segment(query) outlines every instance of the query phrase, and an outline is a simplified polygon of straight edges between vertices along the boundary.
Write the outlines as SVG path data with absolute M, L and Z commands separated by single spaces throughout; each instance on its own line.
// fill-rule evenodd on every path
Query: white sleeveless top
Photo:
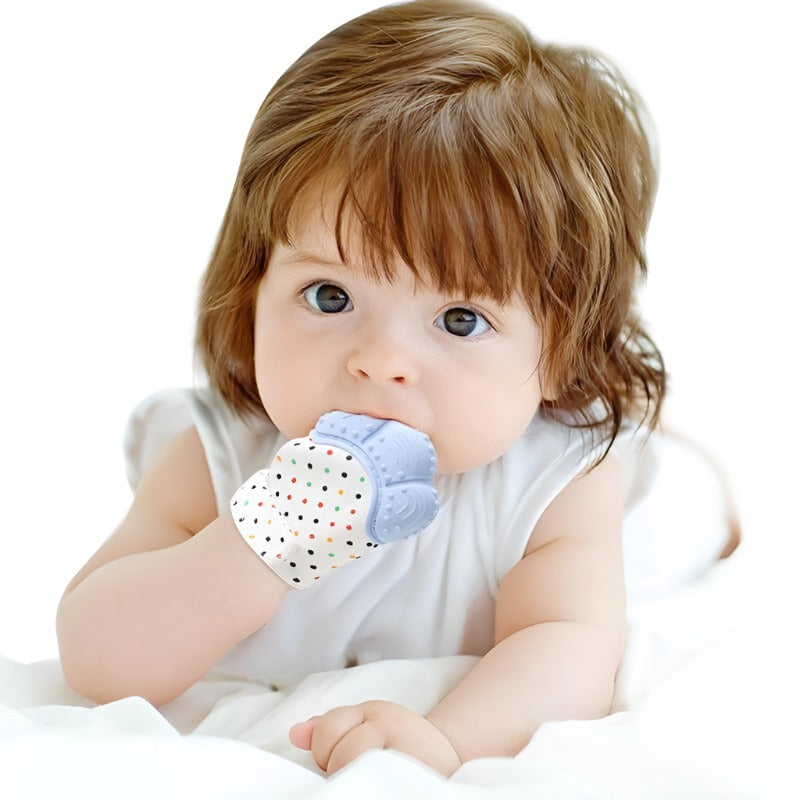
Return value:
M 597 456 L 587 434 L 538 413 L 523 436 L 506 454 L 486 466 L 460 475 L 436 476 L 441 508 L 433 523 L 421 534 L 384 547 L 342 568 L 306 590 L 288 592 L 276 617 L 233 649 L 219 663 L 216 671 L 288 685 L 308 674 L 381 659 L 427 657 L 460 654 L 484 654 L 492 647 L 495 600 L 500 580 L 521 559 L 538 518 L 561 490 Z M 241 420 L 209 389 L 164 391 L 144 401 L 133 412 L 126 435 L 128 478 L 134 489 L 163 445 L 184 428 L 195 425 L 205 450 L 220 514 L 228 514 L 230 496 L 248 476 L 271 462 L 274 453 L 286 441 L 270 422 L 258 419 Z M 626 504 L 634 503 L 649 482 L 644 434 L 628 432 L 617 440 L 613 449 L 629 476 Z

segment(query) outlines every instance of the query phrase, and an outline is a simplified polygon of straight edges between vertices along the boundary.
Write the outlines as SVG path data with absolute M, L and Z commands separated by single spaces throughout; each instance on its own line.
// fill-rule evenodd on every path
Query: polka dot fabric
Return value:
M 279 450 L 269 469 L 259 471 L 236 492 L 231 502 L 231 511 L 239 531 L 254 551 L 286 582 L 296 588 L 305 588 L 328 573 L 378 547 L 366 534 L 367 517 L 372 501 L 372 489 L 368 474 L 352 455 L 338 447 L 315 444 L 311 439 L 291 440 Z

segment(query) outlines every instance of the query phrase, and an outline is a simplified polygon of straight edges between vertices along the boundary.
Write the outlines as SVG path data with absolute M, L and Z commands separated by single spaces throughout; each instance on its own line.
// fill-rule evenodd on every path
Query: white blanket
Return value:
M 747 587 L 766 583 L 744 549 L 690 586 L 631 608 L 631 640 L 619 679 L 615 713 L 601 721 L 552 723 L 542 727 L 518 758 L 481 759 L 465 764 L 448 782 L 411 758 L 389 751 L 371 751 L 331 778 L 323 777 L 307 753 L 293 748 L 286 735 L 291 724 L 335 706 L 379 698 L 398 701 L 422 713 L 433 705 L 474 663 L 470 657 L 380 662 L 308 677 L 288 692 L 275 692 L 268 686 L 211 675 L 160 711 L 136 697 L 96 708 L 69 690 L 55 660 L 25 665 L 0 659 L 0 797 L 5 798 L 288 798 L 432 797 L 441 798 L 648 798 L 800 798 L 798 765 L 800 705 L 800 658 L 796 630 L 796 612 L 777 580 L 774 593 L 753 598 Z

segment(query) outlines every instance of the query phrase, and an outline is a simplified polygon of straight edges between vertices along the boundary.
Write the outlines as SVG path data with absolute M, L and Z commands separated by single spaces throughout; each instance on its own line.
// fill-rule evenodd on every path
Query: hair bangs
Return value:
M 547 195 L 548 187 L 520 185 L 520 147 L 512 135 L 502 142 L 491 132 L 486 107 L 492 93 L 504 90 L 492 81 L 493 86 L 476 87 L 484 96 L 469 103 L 460 94 L 442 95 L 433 106 L 429 99 L 380 106 L 382 114 L 351 115 L 313 136 L 281 161 L 280 167 L 267 177 L 262 167 L 248 194 L 247 226 L 268 244 L 277 240 L 290 243 L 308 213 L 324 208 L 344 262 L 358 264 L 377 278 L 392 280 L 398 256 L 421 281 L 443 292 L 507 302 L 520 288 L 528 295 L 532 281 L 531 261 L 552 258 L 542 247 L 554 237 L 543 236 L 532 221 L 532 198 Z M 552 216 L 543 210 L 540 220 Z
M 385 127 L 379 135 L 358 137 L 349 145 L 349 170 L 341 196 L 337 234 L 348 230 L 348 220 L 354 220 L 364 251 L 359 255 L 391 278 L 391 266 L 397 256 L 424 282 L 445 293 L 459 293 L 466 298 L 484 296 L 505 303 L 520 286 L 523 272 L 523 258 L 519 245 L 526 227 L 518 203 L 496 166 L 470 143 L 471 133 L 448 119 L 444 108 L 437 118 L 420 127 L 413 118 Z

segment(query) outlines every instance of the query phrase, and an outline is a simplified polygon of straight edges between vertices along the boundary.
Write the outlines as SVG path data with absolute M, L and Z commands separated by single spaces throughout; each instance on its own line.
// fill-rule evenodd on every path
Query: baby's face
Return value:
M 538 367 L 542 345 L 540 331 L 521 300 L 503 306 L 485 297 L 467 302 L 462 296 L 442 294 L 417 282 L 408 266 L 397 259 L 397 279 L 391 283 L 370 278 L 358 264 L 343 264 L 338 253 L 334 232 L 321 213 L 307 213 L 302 229 L 290 245 L 276 245 L 258 291 L 255 326 L 255 367 L 260 396 L 270 419 L 290 439 L 306 435 L 325 411 L 337 410 L 399 420 L 429 435 L 437 452 L 437 470 L 442 473 L 462 472 L 488 463 L 503 454 L 523 432 L 542 401 L 542 391 Z

